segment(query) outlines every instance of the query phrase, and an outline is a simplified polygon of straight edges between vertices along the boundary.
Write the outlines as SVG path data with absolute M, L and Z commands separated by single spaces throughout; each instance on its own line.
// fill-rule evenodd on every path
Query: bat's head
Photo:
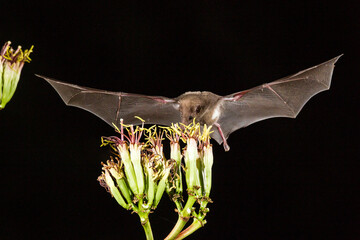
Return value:
M 213 121 L 212 117 L 214 108 L 218 100 L 218 96 L 212 93 L 208 92 L 187 92 L 178 98 L 179 105 L 179 109 L 181 114 L 182 123 L 187 125 L 193 122 L 194 117 L 197 123 L 203 124 L 212 125 L 214 121 Z

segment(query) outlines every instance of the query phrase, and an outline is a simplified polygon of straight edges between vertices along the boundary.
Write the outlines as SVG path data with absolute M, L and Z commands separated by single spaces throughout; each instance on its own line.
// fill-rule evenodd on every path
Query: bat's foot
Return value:
M 223 144 L 224 149 L 225 151 L 229 151 L 230 150 L 230 146 L 227 144 L 226 139 Z
M 220 135 L 223 141 L 223 146 L 225 151 L 229 151 L 230 149 L 229 144 L 228 146 L 227 141 L 225 137 L 221 128 L 220 124 L 216 123 L 213 124 L 218 128 L 218 130 Z

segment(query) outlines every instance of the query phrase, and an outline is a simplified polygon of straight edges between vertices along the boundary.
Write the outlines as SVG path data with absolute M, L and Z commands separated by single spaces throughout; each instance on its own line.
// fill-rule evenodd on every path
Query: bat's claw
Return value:
M 230 150 L 230 146 L 228 145 L 226 141 L 223 143 L 223 146 L 225 151 L 229 151 Z

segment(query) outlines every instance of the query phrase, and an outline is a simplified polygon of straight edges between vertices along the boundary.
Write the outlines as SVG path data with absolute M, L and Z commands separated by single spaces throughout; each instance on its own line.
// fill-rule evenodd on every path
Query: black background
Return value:
M 175 97 L 188 90 L 207 90 L 223 95 L 253 87 L 299 71 L 345 53 L 335 68 L 331 90 L 317 95 L 304 108 L 297 119 L 278 118 L 260 122 L 232 134 L 228 140 L 231 147 L 230 152 L 224 152 L 222 146 L 214 145 L 215 160 L 211 210 L 207 218 L 208 224 L 188 239 L 360 239 L 359 156 L 359 71 L 359 1 L 314 2 L 296 1 L 271 2 L 265 1 L 214 2 L 198 1 L 187 4 L 179 1 L 163 4 L 117 1 L 79 1 L 68 3 L 64 1 L 30 1 L 26 3 L 9 1 L 1 3 L 0 26 L 0 39 L 3 43 L 11 39 L 15 48 L 19 43 L 25 48 L 35 45 L 31 63 L 25 65 L 18 88 L 12 100 L 0 114 L 0 148 L 1 178 L 0 239 L 143 239 L 144 235 L 137 215 L 123 210 L 96 181 L 101 171 L 100 162 L 107 159 L 110 150 L 100 147 L 100 135 L 113 135 L 113 130 L 105 123 L 88 112 L 76 108 L 66 107 L 57 94 L 46 82 L 33 75 L 37 73 L 72 83 L 101 89 Z M 163 239 L 178 219 L 173 205 L 165 194 L 159 207 L 150 217 L 155 238 Z

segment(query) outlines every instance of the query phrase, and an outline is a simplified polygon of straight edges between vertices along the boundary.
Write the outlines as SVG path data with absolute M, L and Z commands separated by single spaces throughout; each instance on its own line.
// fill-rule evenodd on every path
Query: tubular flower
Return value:
M 13 96 L 20 78 L 21 71 L 23 67 L 25 62 L 30 62 L 31 60 L 29 56 L 33 50 L 33 46 L 28 50 L 22 51 L 21 46 L 18 46 L 17 51 L 10 47 L 11 42 L 9 40 L 3 47 L 0 52 L 0 110 L 3 109 Z

